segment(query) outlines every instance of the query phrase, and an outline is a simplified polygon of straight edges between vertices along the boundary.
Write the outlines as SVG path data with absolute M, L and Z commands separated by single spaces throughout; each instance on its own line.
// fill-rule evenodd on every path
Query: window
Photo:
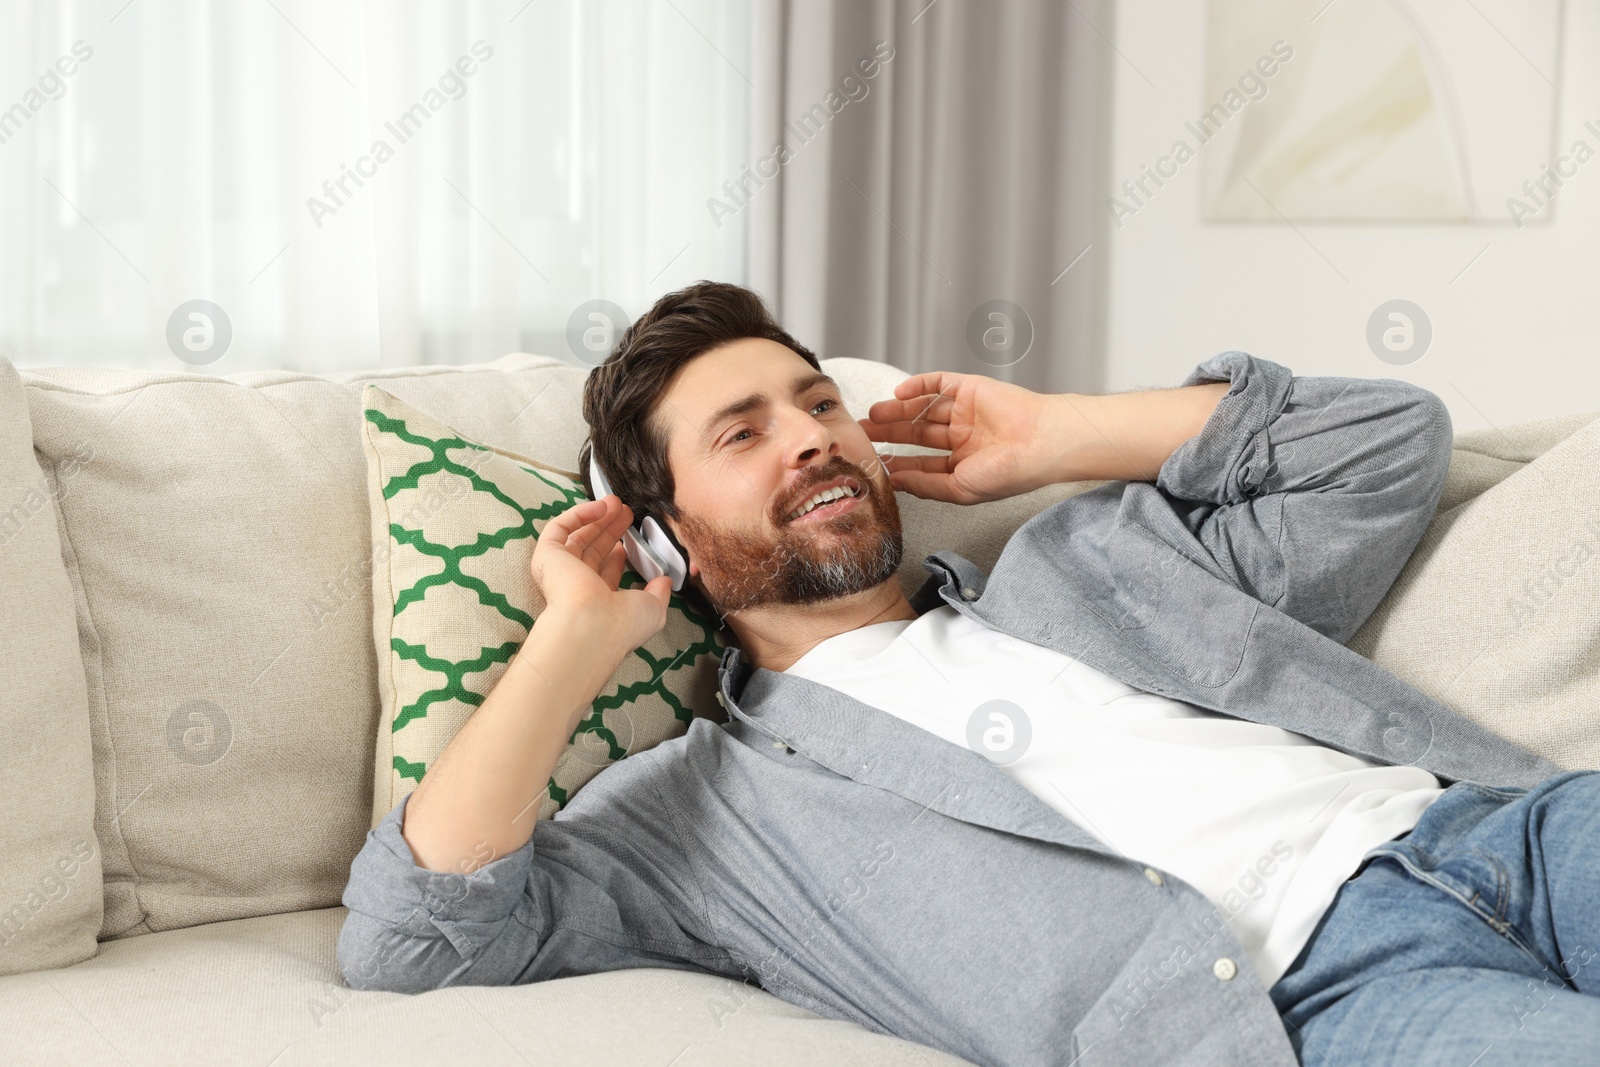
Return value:
M 271 366 L 323 372 L 382 366 L 486 361 L 517 349 L 593 363 L 599 356 L 569 350 L 569 323 L 605 335 L 579 306 L 602 299 L 637 317 L 660 294 L 701 278 L 745 280 L 743 212 L 717 219 L 706 205 L 746 159 L 746 15 L 742 0 L 640 0 L 346 4 L 294 2 L 168 6 L 138 2 L 36 4 L 0 0 L 8 47 L 0 55 L 0 353 L 25 366 L 86 364 L 224 373 Z M 219 307 L 232 340 L 220 357 L 179 356 L 169 340 L 192 328 L 181 306 L 199 299 Z

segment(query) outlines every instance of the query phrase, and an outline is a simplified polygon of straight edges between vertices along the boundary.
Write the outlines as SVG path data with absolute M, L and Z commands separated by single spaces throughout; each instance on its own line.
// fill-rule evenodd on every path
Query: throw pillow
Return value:
M 447 744 L 492 689 L 545 606 L 528 569 L 532 552 L 544 523 L 587 498 L 579 476 L 473 441 L 373 384 L 363 391 L 364 442 L 373 530 L 372 596 L 381 706 L 374 784 L 373 824 L 413 790 Z M 614 761 L 683 734 L 695 715 L 726 721 L 717 699 L 717 667 L 732 634 L 695 609 L 680 592 L 672 595 L 666 627 L 623 660 L 582 719 L 555 767 L 537 817 L 551 818 L 579 788 Z M 645 581 L 629 566 L 621 579 L 625 588 L 643 587 Z

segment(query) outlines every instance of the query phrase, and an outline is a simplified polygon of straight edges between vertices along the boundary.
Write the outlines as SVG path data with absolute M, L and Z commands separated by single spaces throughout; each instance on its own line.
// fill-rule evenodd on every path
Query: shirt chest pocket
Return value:
M 1207 571 L 1204 566 L 1137 527 L 1127 525 L 1107 545 L 1108 582 L 1104 597 L 1095 606 L 1096 613 L 1156 662 L 1190 684 L 1208 687 L 1224 686 L 1239 670 L 1256 613 L 1263 605 Z

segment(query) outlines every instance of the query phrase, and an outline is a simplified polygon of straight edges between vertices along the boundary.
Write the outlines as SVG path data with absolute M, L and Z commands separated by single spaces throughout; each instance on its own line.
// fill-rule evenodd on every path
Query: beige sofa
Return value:
M 913 1064 L 962 1063 L 929 1048 L 814 1015 L 736 981 L 663 969 L 626 971 L 521 987 L 448 989 L 418 996 L 350 992 L 334 964 L 343 883 L 370 822 L 378 706 L 370 581 L 373 554 L 360 432 L 360 387 L 370 380 L 480 441 L 572 471 L 585 431 L 578 409 L 584 371 L 552 358 L 518 354 L 478 366 L 410 368 L 328 376 L 266 371 L 228 376 L 87 369 L 18 370 L 0 360 L 0 634 L 7 661 L 0 785 L 0 1063 L 308 1063 Z M 1592 657 L 1600 581 L 1597 481 L 1600 423 L 1586 414 L 1460 437 L 1445 501 L 1410 566 L 1352 645 L 1443 700 L 1570 768 L 1600 766 L 1600 692 Z M 925 554 L 949 546 L 988 568 L 1019 522 L 1086 483 L 967 509 L 902 497 L 908 593 L 921 583 Z M 905 375 L 879 363 L 825 360 L 858 416 Z

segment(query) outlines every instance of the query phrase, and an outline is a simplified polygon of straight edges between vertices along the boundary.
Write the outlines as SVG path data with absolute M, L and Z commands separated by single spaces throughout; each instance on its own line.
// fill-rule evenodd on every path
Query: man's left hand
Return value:
M 893 487 L 922 498 L 969 504 L 1005 498 L 1030 491 L 1053 482 L 1049 457 L 1053 451 L 1047 432 L 1050 398 L 1013 384 L 974 374 L 930 372 L 910 377 L 896 386 L 893 399 L 873 403 L 866 419 L 856 420 L 874 442 L 907 443 L 948 451 L 949 455 L 883 456 Z

